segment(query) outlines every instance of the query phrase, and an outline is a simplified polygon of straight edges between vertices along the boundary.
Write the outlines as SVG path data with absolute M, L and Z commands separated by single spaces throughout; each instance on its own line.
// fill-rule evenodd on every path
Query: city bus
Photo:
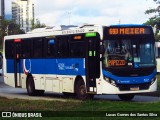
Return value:
M 157 72 L 160 73 L 160 42 L 156 42 L 156 54 L 157 66 Z
M 92 98 L 94 95 L 113 94 L 117 94 L 121 100 L 132 100 L 136 94 L 141 93 L 154 92 L 157 88 L 155 49 L 155 42 L 152 28 L 148 26 L 138 25 L 114 25 L 110 26 L 88 25 L 83 26 L 61 26 L 57 27 L 36 29 L 26 34 L 7 36 L 4 39 L 3 56 L 4 82 L 9 85 L 17 88 L 26 88 L 28 95 L 32 96 L 41 95 L 45 92 L 62 93 L 66 95 L 74 95 L 79 99 L 84 100 L 88 98 Z

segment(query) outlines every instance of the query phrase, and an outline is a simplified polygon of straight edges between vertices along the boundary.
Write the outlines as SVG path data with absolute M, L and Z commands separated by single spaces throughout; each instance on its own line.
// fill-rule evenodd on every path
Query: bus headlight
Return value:
M 152 77 L 151 84 L 152 85 L 156 80 L 156 75 L 153 79 Z
M 109 83 L 114 86 L 116 86 L 116 82 L 113 80 L 109 78 L 105 77 L 103 78 Z
M 109 83 L 110 83 L 109 80 L 109 78 L 105 77 L 103 78 Z
M 116 82 L 114 80 L 110 80 L 110 83 L 114 86 L 116 86 Z

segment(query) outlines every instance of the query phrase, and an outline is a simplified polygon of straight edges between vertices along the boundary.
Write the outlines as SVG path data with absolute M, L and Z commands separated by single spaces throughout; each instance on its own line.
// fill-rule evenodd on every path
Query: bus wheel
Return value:
M 120 94 L 118 95 L 121 100 L 126 101 L 131 101 L 134 97 L 136 95 L 132 94 Z
M 26 87 L 27 87 L 27 91 L 29 96 L 35 96 L 36 94 L 36 92 L 33 78 L 31 77 L 30 76 L 27 80 Z
M 75 88 L 76 92 L 76 95 L 78 99 L 84 100 L 90 97 L 89 96 L 87 93 L 85 85 L 83 81 L 84 80 L 78 80 L 77 84 L 76 85 L 76 90 Z

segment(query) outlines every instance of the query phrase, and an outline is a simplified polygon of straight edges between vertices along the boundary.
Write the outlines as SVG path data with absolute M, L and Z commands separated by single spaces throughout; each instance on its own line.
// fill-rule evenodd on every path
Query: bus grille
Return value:
M 146 84 L 132 85 L 118 85 L 119 90 L 122 91 L 131 91 L 131 88 L 139 88 L 139 90 L 145 90 L 149 89 L 149 88 L 151 84 L 150 83 L 146 83 Z

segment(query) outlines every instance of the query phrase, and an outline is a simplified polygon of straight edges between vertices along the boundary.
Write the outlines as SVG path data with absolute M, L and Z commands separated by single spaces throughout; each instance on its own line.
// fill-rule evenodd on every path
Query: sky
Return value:
M 155 2 L 152 1 L 154 0 L 33 0 L 33 2 L 35 6 L 35 19 L 39 19 L 41 23 L 43 23 L 47 25 L 48 26 L 63 25 L 67 25 L 71 24 L 75 25 L 88 24 L 98 24 L 102 25 L 121 24 L 142 24 L 148 20 L 152 15 L 146 15 L 145 12 L 146 10 L 151 8 L 155 8 L 156 6 Z M 11 14 L 11 2 L 16 0 L 5 0 L 5 13 L 7 14 Z

